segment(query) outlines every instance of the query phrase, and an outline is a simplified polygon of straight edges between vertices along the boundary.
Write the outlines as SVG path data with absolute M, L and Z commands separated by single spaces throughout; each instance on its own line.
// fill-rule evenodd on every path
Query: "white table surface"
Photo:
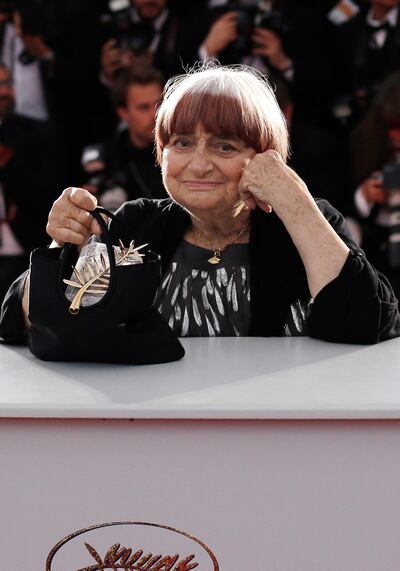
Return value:
M 48 418 L 229 419 L 400 419 L 400 338 L 372 346 L 333 344 L 306 338 L 202 338 L 183 340 L 187 355 L 180 361 L 168 364 L 140 366 L 43 362 L 31 355 L 27 349 L 0 345 L 0 417 Z

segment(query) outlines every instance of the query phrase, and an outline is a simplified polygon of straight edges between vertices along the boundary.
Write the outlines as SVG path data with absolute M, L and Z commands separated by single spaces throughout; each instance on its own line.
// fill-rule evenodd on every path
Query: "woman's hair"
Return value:
M 381 168 L 391 152 L 387 133 L 388 129 L 400 126 L 400 72 L 395 72 L 387 77 L 383 82 L 368 112 L 352 133 L 350 146 L 351 154 L 353 177 L 355 184 L 359 184 L 368 177 L 376 169 Z
M 158 110 L 155 131 L 156 135 L 157 157 L 160 163 L 163 150 L 173 133 L 192 133 L 198 123 L 207 131 L 224 137 L 241 139 L 258 153 L 270 149 L 278 151 L 285 161 L 288 153 L 288 133 L 285 119 L 278 105 L 272 89 L 266 79 L 254 69 L 244 66 L 221 66 L 211 63 L 190 71 L 184 75 L 177 76 L 168 81 L 164 90 L 163 100 Z

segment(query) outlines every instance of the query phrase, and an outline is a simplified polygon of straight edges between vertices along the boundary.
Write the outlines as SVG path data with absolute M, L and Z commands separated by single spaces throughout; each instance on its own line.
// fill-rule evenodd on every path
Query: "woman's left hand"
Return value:
M 298 202 L 299 200 L 308 202 L 313 200 L 305 184 L 299 176 L 289 167 L 284 162 L 279 153 L 273 150 L 269 150 L 265 152 L 257 154 L 246 166 L 239 184 L 239 192 L 242 199 L 248 208 L 254 209 L 258 206 L 267 213 L 273 209 L 277 212 L 278 216 L 286 211 L 288 206 Z
M 311 296 L 315 297 L 326 285 L 338 276 L 348 256 L 349 249 L 322 214 L 302 179 L 289 167 L 285 163 L 276 151 L 269 150 L 263 153 L 257 154 L 246 166 L 239 184 L 239 194 L 249 209 L 259 207 L 266 212 L 270 212 L 272 207 L 285 226 L 303 262 L 306 272 Z

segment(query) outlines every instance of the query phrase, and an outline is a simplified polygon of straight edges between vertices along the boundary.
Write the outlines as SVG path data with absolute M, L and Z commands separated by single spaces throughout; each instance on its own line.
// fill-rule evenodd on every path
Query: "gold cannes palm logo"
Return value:
M 195 568 L 199 571 L 219 571 L 219 566 L 216 558 L 208 546 L 198 539 L 186 532 L 164 525 L 142 522 L 124 521 L 105 523 L 91 526 L 77 531 L 60 540 L 51 550 L 46 560 L 46 571 L 101 571 L 105 570 L 116 571 L 190 571 Z

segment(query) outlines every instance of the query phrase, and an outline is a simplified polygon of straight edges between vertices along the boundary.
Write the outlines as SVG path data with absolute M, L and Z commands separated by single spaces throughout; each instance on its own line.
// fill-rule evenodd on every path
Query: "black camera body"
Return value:
M 109 0 L 108 6 L 110 15 L 111 33 L 116 38 L 118 47 L 122 49 L 132 51 L 135 56 L 140 56 L 145 54 L 153 41 L 154 35 L 154 29 L 150 22 L 143 21 L 139 22 L 133 22 L 131 12 L 131 4 L 130 0 Z
M 264 0 L 255 0 L 249 1 L 243 4 L 238 0 L 222 8 L 218 7 L 214 9 L 214 13 L 219 17 L 225 13 L 234 11 L 237 15 L 236 25 L 238 36 L 237 40 L 228 47 L 234 54 L 236 58 L 240 59 L 242 57 L 250 55 L 254 46 L 251 37 L 255 27 L 267 29 L 272 31 L 282 39 L 284 38 L 286 31 L 286 27 L 283 22 L 281 11 L 272 8 L 271 3 Z
M 102 193 L 106 187 L 106 176 L 105 171 L 106 167 L 106 163 L 104 146 L 101 144 L 94 144 L 85 147 L 82 152 L 81 163 L 85 173 L 85 184 L 93 186 L 97 189 L 97 193 Z
M 114 213 L 122 204 L 128 200 L 128 195 L 125 189 L 126 185 L 126 178 L 121 171 L 115 172 L 112 177 L 108 174 L 106 152 L 103 144 L 95 144 L 84 147 L 80 161 L 85 172 L 85 185 L 93 187 L 101 205 Z
M 392 163 L 384 166 L 383 171 L 383 185 L 384 189 L 389 191 L 394 190 L 398 190 L 400 193 L 400 163 Z

